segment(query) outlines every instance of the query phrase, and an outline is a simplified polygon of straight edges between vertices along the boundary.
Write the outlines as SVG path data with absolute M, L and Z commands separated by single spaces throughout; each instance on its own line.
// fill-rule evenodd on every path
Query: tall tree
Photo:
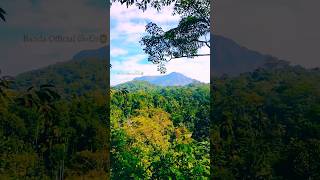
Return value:
M 162 7 L 174 4 L 173 15 L 177 15 L 182 16 L 178 26 L 167 31 L 165 31 L 155 23 L 151 22 L 146 25 L 146 35 L 142 38 L 140 42 L 144 47 L 145 54 L 149 54 L 148 61 L 158 65 L 158 70 L 162 73 L 166 72 L 165 64 L 173 59 L 182 58 L 192 58 L 200 56 L 210 56 L 210 54 L 202 54 L 197 51 L 202 47 L 206 46 L 210 48 L 210 38 L 209 40 L 211 20 L 210 19 L 210 0 L 111 0 L 114 2 L 119 2 L 128 6 L 136 4 L 138 8 L 144 11 L 149 7 L 154 8 L 160 11 Z
M 6 97 L 7 93 L 6 95 L 6 89 L 8 89 L 10 85 L 10 83 L 14 82 L 13 81 L 12 77 L 8 76 L 3 76 L 1 75 L 2 73 L 0 69 L 0 99 L 4 97 Z

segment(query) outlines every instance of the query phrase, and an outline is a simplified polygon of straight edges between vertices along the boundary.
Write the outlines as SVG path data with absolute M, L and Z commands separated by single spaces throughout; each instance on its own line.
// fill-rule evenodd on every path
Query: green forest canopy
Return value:
M 161 88 L 146 84 L 133 87 L 128 86 L 126 91 L 114 88 L 111 93 L 111 134 L 113 141 L 109 144 L 109 130 L 106 116 L 106 96 L 100 91 L 92 90 L 77 96 L 70 95 L 71 99 L 60 98 L 49 90 L 55 91 L 54 87 L 44 86 L 28 90 L 14 90 L 2 85 L 5 79 L 1 78 L 0 116 L 1 128 L 1 148 L 0 175 L 2 179 L 29 177 L 40 177 L 47 179 L 64 176 L 65 179 L 80 178 L 105 177 L 109 176 L 108 161 L 113 161 L 111 176 L 116 179 L 122 177 L 158 178 L 166 176 L 183 177 L 186 173 L 189 177 L 202 176 L 207 177 L 209 161 L 208 152 L 209 145 L 206 139 L 210 138 L 211 158 L 211 176 L 220 179 L 318 179 L 320 170 L 319 156 L 320 138 L 319 120 L 320 116 L 320 84 L 320 73 L 319 69 L 306 70 L 300 67 L 288 67 L 270 70 L 262 69 L 236 77 L 223 77 L 215 79 L 215 87 L 211 107 L 209 99 L 209 85 L 195 85 Z M 208 133 L 208 120 L 211 125 L 210 135 Z M 112 155 L 110 159 L 107 149 L 111 149 Z M 189 156 L 179 156 L 181 152 Z M 135 87 L 144 87 L 141 91 Z M 154 132 L 147 131 L 152 127 Z M 143 133 L 147 138 L 142 138 Z M 151 155 L 158 158 L 150 158 Z

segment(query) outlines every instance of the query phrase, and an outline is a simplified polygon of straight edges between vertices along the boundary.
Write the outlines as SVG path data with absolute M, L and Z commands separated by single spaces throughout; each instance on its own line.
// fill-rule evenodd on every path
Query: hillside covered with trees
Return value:
M 94 58 L 87 58 L 83 59 L 79 58 L 80 59 L 75 59 L 64 62 L 57 63 L 43 68 L 19 74 L 19 75 L 15 77 L 15 83 L 10 85 L 13 89 L 22 90 L 27 89 L 32 86 L 39 86 L 45 84 L 54 84 L 58 93 L 64 97 L 74 95 L 82 95 L 89 91 L 99 91 L 104 92 L 108 89 L 107 79 L 109 76 L 107 73 L 107 68 L 108 68 L 106 60 Z
M 318 179 L 320 170 L 319 156 L 320 138 L 319 110 L 320 94 L 320 69 L 305 69 L 298 66 L 287 66 L 279 68 L 261 69 L 235 77 L 224 76 L 215 78 L 213 83 L 210 103 L 210 92 L 208 84 L 193 84 L 177 87 L 160 87 L 141 81 L 134 81 L 111 88 L 110 115 L 110 126 L 109 126 L 107 97 L 104 91 L 88 91 L 62 98 L 55 88 L 49 85 L 36 86 L 32 88 L 19 90 L 10 88 L 10 79 L 1 76 L 0 118 L 1 122 L 1 156 L 0 169 L 1 179 L 36 177 L 43 179 L 51 179 L 62 177 L 69 179 L 103 177 L 110 175 L 109 162 L 111 161 L 111 179 L 129 179 L 133 178 L 148 179 L 161 179 L 161 177 L 199 177 L 208 178 L 210 166 L 212 177 L 218 179 Z
M 211 171 L 213 179 L 320 179 L 320 98 L 320 73 L 319 68 L 308 70 L 297 66 L 292 67 L 269 69 L 261 69 L 232 78 L 225 77 L 215 79 L 215 90 L 212 94 L 211 119 L 211 130 L 210 134 L 211 148 Z
M 109 179 L 195 179 L 245 179 L 320 179 L 320 69 L 305 69 L 243 48 L 224 38 L 217 37 L 221 47 L 216 56 L 213 67 L 222 70 L 215 73 L 221 77 L 215 77 L 211 86 L 207 84 L 194 84 L 176 87 L 161 87 L 138 81 L 131 82 L 109 89 L 104 78 L 109 77 L 105 73 L 106 63 L 100 60 L 87 59 L 90 52 L 86 51 L 81 53 L 82 60 L 77 59 L 19 75 L 15 80 L 0 76 L 0 179 Z M 140 40 L 149 61 L 157 65 L 160 72 L 166 72 L 166 62 L 175 59 L 210 55 L 197 53 L 200 47 L 210 47 L 210 40 L 201 38 L 209 36 L 211 23 L 209 16 L 209 0 L 159 0 L 142 1 L 122 0 L 111 0 L 120 2 L 128 6 L 136 5 L 143 10 L 150 7 L 158 9 L 173 4 L 175 13 L 182 17 L 176 28 L 165 31 L 155 23 L 149 23 L 146 30 L 147 34 Z M 0 7 L 0 18 L 4 20 L 4 12 Z
M 210 171 L 208 130 L 209 116 L 209 84 L 199 84 L 177 87 L 160 87 L 151 85 L 145 82 L 134 82 L 135 86 L 128 84 L 126 88 L 116 87 L 111 90 L 111 111 L 110 118 L 111 126 L 109 127 L 107 111 L 107 96 L 101 91 L 83 91 L 80 95 L 76 93 L 72 95 L 65 94 L 63 99 L 54 86 L 48 85 L 33 86 L 27 89 L 20 88 L 12 89 L 16 84 L 3 77 L 1 81 L 1 107 L 0 111 L 1 125 L 1 178 L 7 179 L 14 178 L 20 179 L 24 177 L 45 179 L 66 178 L 64 179 L 95 178 L 107 178 L 109 174 L 109 150 L 111 150 L 112 179 L 143 178 L 141 179 L 169 177 L 209 177 Z M 109 128 L 111 129 L 111 145 L 110 143 Z M 144 87 L 144 89 L 135 88 L 140 86 Z
M 94 178 L 107 178 L 109 169 L 108 166 L 109 157 L 108 146 L 109 146 L 108 135 L 109 129 L 107 124 L 106 109 L 106 96 L 100 92 L 89 92 L 82 96 L 78 96 L 67 100 L 61 98 L 56 92 L 54 88 L 48 85 L 44 85 L 40 87 L 29 88 L 28 90 L 18 91 L 9 89 L 5 86 L 1 86 L 0 105 L 1 138 L 0 143 L 1 155 L 0 168 L 0 179 L 60 179 L 64 177 L 65 179 Z
M 165 87 L 155 86 L 142 81 L 135 81 L 125 85 L 116 86 L 111 93 L 111 157 L 111 174 L 112 179 L 161 179 L 165 178 L 189 179 L 208 179 L 210 175 L 209 144 L 208 134 L 209 130 L 210 91 L 209 84 L 191 84 L 186 86 L 174 87 Z M 127 85 L 137 84 L 134 86 Z M 136 87 L 144 87 L 139 89 Z

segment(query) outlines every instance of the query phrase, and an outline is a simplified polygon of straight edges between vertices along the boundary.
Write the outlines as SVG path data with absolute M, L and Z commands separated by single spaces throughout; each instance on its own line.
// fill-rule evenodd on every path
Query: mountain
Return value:
M 109 85 L 107 83 L 107 79 L 110 75 L 106 73 L 106 68 L 108 64 L 109 54 L 109 48 L 107 46 L 96 49 L 80 51 L 69 61 L 59 63 L 43 68 L 21 74 L 15 77 L 16 81 L 14 87 L 17 89 L 26 89 L 32 85 L 38 86 L 42 84 L 50 83 L 55 85 L 63 94 L 81 94 L 93 90 L 100 90 L 104 91 Z M 211 64 L 213 70 L 212 75 L 219 76 L 224 74 L 231 75 L 237 75 L 246 72 L 250 72 L 260 67 L 269 68 L 281 67 L 289 65 L 288 61 L 283 61 L 271 56 L 262 54 L 248 49 L 227 38 L 220 36 L 213 36 L 215 45 L 212 49 L 214 58 Z M 145 81 L 150 83 L 150 84 L 162 86 L 183 86 L 192 83 L 197 83 L 197 81 L 178 73 L 173 73 L 163 76 L 146 76 L 134 79 L 137 81 Z
M 148 91 L 148 92 L 155 89 L 159 87 L 160 86 L 157 86 L 146 81 L 143 81 L 133 80 L 128 82 L 127 82 L 117 85 L 111 88 L 113 88 L 118 90 L 123 89 L 125 89 L 129 91 L 136 91 L 141 90 Z
M 218 76 L 225 74 L 232 76 L 235 76 L 245 72 L 250 72 L 258 68 L 264 67 L 264 68 L 288 66 L 289 62 L 285 61 L 269 55 L 266 55 L 242 46 L 230 39 L 222 36 L 217 35 L 213 35 L 213 41 L 215 45 L 212 49 L 211 53 L 213 56 L 211 66 L 213 71 L 211 75 Z M 98 49 L 84 50 L 74 55 L 73 60 L 81 60 L 90 58 L 93 59 L 100 59 L 104 60 L 109 58 L 109 47 L 103 47 Z M 152 81 L 151 79 L 147 80 Z M 153 78 L 157 77 L 152 77 Z
M 18 89 L 26 89 L 32 86 L 39 86 L 43 84 L 51 84 L 55 85 L 59 92 L 64 95 L 78 94 L 83 94 L 89 91 L 105 91 L 109 86 L 107 82 L 109 75 L 107 72 L 106 67 L 108 67 L 109 49 L 107 46 L 105 46 L 98 49 L 86 50 L 81 51 L 73 56 L 71 60 L 54 64 L 43 68 L 23 73 L 15 77 L 15 83 L 13 88 Z
M 175 72 L 169 73 L 171 74 L 160 76 L 145 76 L 139 77 L 134 79 L 134 81 L 146 81 L 150 83 L 151 84 L 159 86 L 184 86 L 193 83 L 199 83 L 199 81 L 192 79 L 180 73 Z
M 216 76 L 220 76 L 226 74 L 231 76 L 235 76 L 247 72 L 251 72 L 256 69 L 261 67 L 266 68 L 270 68 L 288 66 L 289 62 L 282 60 L 272 56 L 263 54 L 240 45 L 236 42 L 228 38 L 221 36 L 217 35 L 213 35 L 213 41 L 215 45 L 212 49 L 211 53 L 213 56 L 211 64 L 212 70 L 212 75 Z M 99 59 L 105 59 L 109 58 L 108 47 L 101 47 L 103 48 L 88 50 L 84 50 L 76 54 L 73 59 L 81 60 L 90 58 Z M 158 78 L 156 77 L 151 77 L 147 80 L 152 82 L 152 78 Z
M 109 59 L 109 51 L 108 47 L 105 46 L 98 49 L 85 50 L 81 51 L 75 55 L 74 55 L 72 59 L 76 60 L 93 59 L 107 60 L 108 57 Z
M 255 51 L 248 49 L 245 47 L 241 46 L 234 41 L 230 39 L 226 38 L 222 36 L 215 35 L 213 37 L 213 41 L 215 45 L 211 50 L 213 57 L 211 65 L 213 71 L 211 75 L 218 76 L 225 74 L 232 76 L 238 75 L 242 73 L 249 72 L 262 67 L 266 68 L 275 67 L 282 67 L 290 64 L 286 61 L 280 60 L 277 58 L 269 55 L 265 55 Z

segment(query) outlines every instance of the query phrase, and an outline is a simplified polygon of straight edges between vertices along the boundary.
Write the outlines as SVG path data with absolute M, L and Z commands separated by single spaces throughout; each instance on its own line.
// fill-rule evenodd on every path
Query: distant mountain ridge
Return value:
M 159 86 L 184 86 L 193 83 L 200 83 L 200 81 L 193 79 L 190 78 L 180 73 L 174 72 L 171 73 L 167 75 L 157 76 L 144 76 L 133 79 L 136 81 L 146 81 L 150 83 L 151 84 Z
M 109 61 L 109 46 L 105 46 L 97 49 L 84 50 L 74 55 L 74 57 L 69 61 L 57 63 L 44 68 L 23 73 L 17 76 L 16 77 L 16 81 L 15 88 L 20 89 L 25 89 L 33 85 L 40 85 L 46 83 L 50 83 L 55 85 L 59 89 L 66 94 L 81 94 L 93 90 L 104 90 L 108 87 L 107 80 L 110 76 L 106 71 Z M 290 64 L 286 61 L 280 60 L 274 57 L 268 55 L 264 55 L 260 53 L 241 46 L 232 40 L 221 36 L 213 36 L 215 45 L 211 50 L 214 58 L 210 65 L 212 69 L 211 75 L 218 76 L 225 74 L 235 76 L 247 72 L 251 72 L 258 68 L 274 68 L 287 66 Z M 162 86 L 182 86 L 194 83 L 199 83 L 199 81 L 190 78 L 178 73 L 173 73 L 163 76 L 148 76 L 135 78 L 135 81 L 143 81 L 148 82 L 153 85 Z
M 81 51 L 75 54 L 71 60 L 50 65 L 46 67 L 19 74 L 15 78 L 15 83 L 13 88 L 18 89 L 26 89 L 32 86 L 38 86 L 44 84 L 52 84 L 56 86 L 60 93 L 67 95 L 74 94 L 83 94 L 89 91 L 105 91 L 109 85 L 107 84 L 107 80 L 109 76 L 107 73 L 106 68 L 108 65 L 109 54 L 110 55 L 108 46 L 105 46 L 98 49 L 86 50 Z
M 93 59 L 106 60 L 109 58 L 109 54 L 108 49 L 110 49 L 106 46 L 105 46 L 98 49 L 86 50 L 81 51 L 78 53 L 74 55 L 72 59 L 75 60 Z
M 245 47 L 241 46 L 234 41 L 230 39 L 226 38 L 222 36 L 215 35 L 213 41 L 215 45 L 211 50 L 213 57 L 211 64 L 212 70 L 212 75 L 219 76 L 225 74 L 232 76 L 235 76 L 247 72 L 251 72 L 259 68 L 270 68 L 288 66 L 289 62 L 282 60 L 272 56 L 263 54 L 256 51 L 251 50 Z
M 112 87 L 111 88 L 119 90 L 121 89 L 125 89 L 129 91 L 134 91 L 141 90 L 148 91 L 153 90 L 159 87 L 159 86 L 154 85 L 146 81 L 143 81 L 133 80 L 131 81 L 130 81 L 120 84 L 117 85 Z
M 238 43 L 228 38 L 221 36 L 217 35 L 213 35 L 213 41 L 214 45 L 211 51 L 212 56 L 213 56 L 211 64 L 212 71 L 211 75 L 218 76 L 225 74 L 235 76 L 245 72 L 250 72 L 258 68 L 264 67 L 265 68 L 269 68 L 272 63 L 272 67 L 277 66 L 288 66 L 290 63 L 272 56 L 263 54 L 253 50 L 251 50 L 238 44 Z M 108 45 L 97 49 L 83 50 L 73 56 L 72 60 L 77 60 L 79 61 L 87 59 L 91 59 L 108 60 L 110 55 Z

